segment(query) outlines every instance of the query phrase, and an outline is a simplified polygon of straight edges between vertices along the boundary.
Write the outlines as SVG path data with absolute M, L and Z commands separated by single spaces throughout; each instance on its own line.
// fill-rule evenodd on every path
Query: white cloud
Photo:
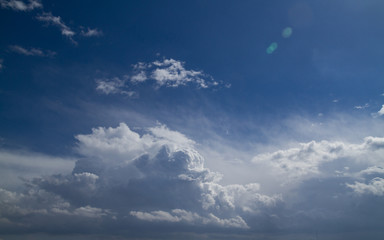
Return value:
M 372 137 L 366 137 L 363 143 L 359 144 L 354 144 L 342 142 L 319 141 L 321 142 L 312 141 L 307 143 L 302 143 L 296 148 L 292 148 L 284 150 L 280 150 L 271 153 L 259 154 L 252 159 L 254 163 L 271 167 L 280 174 L 287 175 L 289 180 L 299 179 L 307 176 L 320 175 L 321 173 L 320 166 L 339 159 L 347 158 L 357 162 L 368 156 L 371 163 L 380 163 L 380 154 L 383 153 L 384 147 L 384 138 Z
M 74 220 L 84 217 L 102 220 L 97 224 L 102 224 L 103 219 L 114 219 L 121 222 L 139 219 L 154 223 L 159 222 L 179 223 L 184 225 L 247 229 L 251 228 L 243 217 L 249 214 L 258 215 L 269 209 L 275 208 L 282 200 L 280 196 L 269 196 L 259 193 L 260 185 L 256 183 L 242 185 L 238 184 L 225 186 L 219 184 L 221 175 L 204 167 L 204 159 L 195 149 L 195 142 L 178 132 L 170 130 L 163 125 L 142 129 L 137 132 L 132 130 L 122 122 L 117 128 L 94 128 L 90 134 L 77 135 L 78 145 L 77 150 L 83 156 L 78 160 L 71 174 L 59 174 L 37 177 L 27 183 L 28 188 L 23 194 L 4 190 L 0 209 L 9 209 L 1 217 L 12 220 L 12 212 L 17 212 L 18 220 L 14 223 L 26 221 L 28 214 L 33 212 L 41 222 L 49 216 L 52 224 L 65 216 L 74 217 Z M 38 201 L 43 198 L 47 199 L 43 204 Z
M 203 217 L 196 213 L 191 212 L 180 209 L 173 209 L 171 212 L 159 211 L 144 212 L 136 211 L 131 211 L 130 214 L 136 217 L 141 220 L 148 221 L 155 221 L 178 222 L 185 222 L 191 224 L 201 225 L 210 224 L 228 228 L 238 228 L 249 229 L 249 227 L 243 219 L 239 215 L 233 218 L 225 219 L 221 219 L 210 213 L 207 217 Z
M 25 1 L 15 0 L 0 0 L 0 4 L 2 8 L 13 9 L 11 10 L 20 11 L 29 11 L 40 8 L 43 8 L 43 6 L 40 1 L 33 0 L 29 0 L 28 3 L 23 2 Z
M 77 44 L 77 42 L 73 40 L 73 36 L 77 34 L 69 27 L 63 22 L 60 16 L 53 16 L 51 12 L 43 12 L 43 14 L 37 16 L 36 18 L 40 21 L 45 22 L 48 24 L 55 26 L 59 28 L 61 32 L 61 34 L 67 37 L 75 44 Z
M 98 84 L 97 90 L 99 90 L 106 94 L 114 94 L 124 92 L 125 88 L 133 87 L 138 84 L 151 81 L 155 83 L 155 88 L 164 87 L 170 87 L 175 88 L 191 84 L 197 85 L 200 88 L 216 87 L 223 84 L 222 82 L 215 81 L 212 76 L 206 74 L 202 71 L 190 70 L 186 69 L 184 62 L 172 59 L 165 59 L 162 61 L 156 61 L 148 63 L 143 62 L 139 62 L 133 65 L 133 69 L 131 75 L 126 75 L 121 78 L 117 77 L 112 78 L 112 79 L 96 80 Z M 225 84 L 224 87 L 229 88 L 231 84 Z
M 54 174 L 37 177 L 27 182 L 27 190 L 20 192 L 14 192 L 7 190 L 0 191 L 0 218 L 5 219 L 13 225 L 29 222 L 29 229 L 36 229 L 44 223 L 53 226 L 68 219 L 82 228 L 87 224 L 106 231 L 119 232 L 121 228 L 112 226 L 124 226 L 131 232 L 137 226 L 144 226 L 145 230 L 157 226 L 173 230 L 177 225 L 181 229 L 209 229 L 209 231 L 225 231 L 236 228 L 240 231 L 268 231 L 272 229 L 293 230 L 315 225 L 320 228 L 343 223 L 358 227 L 362 222 L 371 221 L 368 217 L 357 221 L 360 212 L 349 207 L 357 201 L 361 202 L 359 209 L 366 212 L 378 207 L 381 201 L 371 200 L 368 195 L 384 196 L 384 164 L 382 158 L 384 151 L 384 138 L 376 137 L 366 137 L 361 143 L 351 143 L 344 141 L 312 141 L 290 148 L 257 155 L 254 159 L 254 165 L 246 165 L 250 168 L 249 173 L 255 175 L 255 180 L 262 172 L 268 177 L 260 182 L 224 185 L 220 181 L 222 175 L 207 168 L 203 156 L 195 149 L 200 145 L 179 132 L 173 131 L 162 125 L 145 128 L 131 128 L 122 122 L 118 127 L 101 127 L 92 129 L 90 133 L 77 135 L 77 150 L 80 155 L 71 173 Z M 283 187 L 270 188 L 265 191 L 266 186 L 284 183 Z M 27 231 L 20 224 L 17 229 Z M 382 220 L 379 213 L 374 219 Z M 37 221 L 31 223 L 31 216 Z M 82 222 L 86 218 L 92 220 Z
M 348 187 L 353 189 L 354 191 L 355 192 L 359 194 L 371 194 L 379 196 L 383 196 L 384 194 L 384 179 L 379 177 L 377 177 L 373 179 L 367 184 L 359 182 L 355 182 L 354 184 L 347 184 Z
M 367 102 L 366 104 L 362 105 L 359 105 L 353 107 L 356 109 L 364 109 L 370 106 L 369 105 Z
M 35 56 L 48 57 L 52 57 L 56 55 L 56 52 L 50 51 L 51 50 L 44 51 L 40 49 L 36 48 L 33 48 L 27 49 L 23 47 L 17 45 L 13 45 L 9 47 L 13 52 L 14 52 L 28 56 Z
M 144 71 L 140 71 L 140 72 L 136 74 L 131 77 L 131 81 L 135 83 L 139 82 L 143 82 L 147 80 L 148 79 L 146 73 Z
M 381 109 L 376 113 L 380 116 L 384 115 L 384 103 L 381 108 Z
M 176 87 L 190 83 L 196 83 L 200 87 L 205 88 L 209 87 L 206 82 L 204 73 L 202 71 L 188 70 L 184 67 L 185 63 L 172 59 L 165 59 L 162 61 L 156 61 L 152 63 L 155 67 L 151 73 L 151 78 L 154 79 L 159 86 Z
M 126 86 L 125 85 L 126 79 L 122 79 L 115 77 L 114 78 L 108 79 L 96 79 L 96 85 L 97 83 L 96 90 L 100 92 L 107 95 L 112 94 L 120 94 L 132 97 L 136 96 L 136 92 L 134 91 L 128 90 Z
M 87 37 L 98 37 L 103 35 L 103 32 L 100 30 L 96 28 L 93 29 L 89 28 L 88 27 L 86 31 L 82 30 L 81 31 L 81 35 Z

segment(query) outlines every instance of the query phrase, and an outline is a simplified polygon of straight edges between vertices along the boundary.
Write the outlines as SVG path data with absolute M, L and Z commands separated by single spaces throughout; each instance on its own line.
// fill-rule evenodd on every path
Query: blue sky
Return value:
M 383 1 L 299 1 L 113 1 L 76 1 L 0 0 L 0 177 L 0 239 L 67 239 L 75 237 L 79 239 L 257 239 L 379 239 L 383 235 L 384 167 L 384 121 L 384 56 L 382 23 L 384 6 Z

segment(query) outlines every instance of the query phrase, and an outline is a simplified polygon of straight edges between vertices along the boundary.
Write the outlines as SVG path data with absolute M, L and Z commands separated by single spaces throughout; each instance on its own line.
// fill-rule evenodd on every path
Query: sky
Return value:
M 96 1 L 0 0 L 0 240 L 27 239 L 237 239 L 296 240 L 381 239 L 384 234 L 384 40 L 384 2 L 380 0 L 289 0 L 231 1 L 227 0 L 155 1 Z

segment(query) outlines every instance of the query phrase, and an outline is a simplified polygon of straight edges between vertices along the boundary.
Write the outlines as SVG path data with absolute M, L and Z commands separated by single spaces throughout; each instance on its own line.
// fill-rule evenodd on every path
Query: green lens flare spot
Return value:
M 273 42 L 273 44 L 272 42 L 266 50 L 267 53 L 270 54 L 271 54 L 277 49 L 278 45 L 276 42 Z
M 293 31 L 292 28 L 288 27 L 287 26 L 284 30 L 283 28 L 282 34 L 283 38 L 288 38 L 292 35 Z

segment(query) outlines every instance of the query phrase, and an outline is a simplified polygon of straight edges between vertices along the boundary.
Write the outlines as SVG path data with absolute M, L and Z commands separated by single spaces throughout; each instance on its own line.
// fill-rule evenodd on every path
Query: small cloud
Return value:
M 48 24 L 53 25 L 57 27 L 61 30 L 61 34 L 67 37 L 75 44 L 77 44 L 77 42 L 72 39 L 74 38 L 72 38 L 76 33 L 69 27 L 63 22 L 60 16 L 53 16 L 52 13 L 48 12 L 43 12 L 43 14 L 37 16 L 36 18 L 40 21 L 45 22 Z
M 207 76 L 202 71 L 188 70 L 184 67 L 185 63 L 183 62 L 172 59 L 165 59 L 162 61 L 156 61 L 152 63 L 155 67 L 151 72 L 151 78 L 156 81 L 156 83 L 160 86 L 174 87 L 178 87 L 184 85 L 188 83 L 196 83 L 199 87 L 204 88 L 208 88 L 209 83 L 205 79 Z
M 40 49 L 36 48 L 33 48 L 27 49 L 23 47 L 16 45 L 13 45 L 9 46 L 10 50 L 19 54 L 22 54 L 28 56 L 33 56 L 48 57 L 52 57 L 56 55 L 56 52 L 55 52 L 48 50 L 44 51 Z
M 125 81 L 126 80 L 115 77 L 116 78 L 106 79 L 97 79 L 96 82 L 97 85 L 96 90 L 102 93 L 107 95 L 112 94 L 122 94 L 127 95 L 131 97 L 135 95 L 136 93 L 133 91 L 127 91 L 123 89 L 125 85 Z
M 4 66 L 3 65 L 3 59 L 0 59 L 0 72 L 2 70 Z
M 339 101 L 338 99 L 335 99 L 331 102 L 336 103 L 340 102 Z
M 33 0 L 29 0 L 28 3 L 23 2 L 25 1 L 15 0 L 8 0 L 10 1 L 4 0 L 0 0 L 1 9 L 2 8 L 15 10 L 13 11 L 29 11 L 40 8 L 43 8 L 43 6 L 40 1 Z
M 131 81 L 136 83 L 137 82 L 143 82 L 147 80 L 148 79 L 145 72 L 143 71 L 141 71 L 135 75 L 131 77 Z
M 384 115 L 384 104 L 383 104 L 381 109 L 376 113 L 380 116 Z
M 87 28 L 87 31 L 81 30 L 81 33 L 79 33 L 83 36 L 88 37 L 98 37 L 103 35 L 103 32 L 100 30 L 96 28 L 95 29 Z
M 369 105 L 367 102 L 365 105 L 360 105 L 354 106 L 354 109 L 364 109 L 370 106 Z

